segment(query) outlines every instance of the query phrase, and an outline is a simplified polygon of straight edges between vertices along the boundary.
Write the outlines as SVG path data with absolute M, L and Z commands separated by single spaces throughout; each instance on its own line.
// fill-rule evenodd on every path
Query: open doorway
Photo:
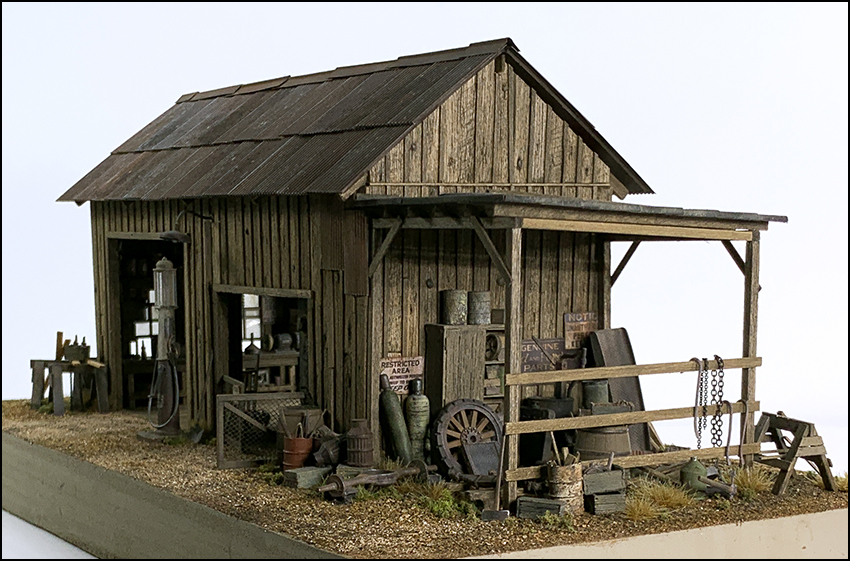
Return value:
M 178 305 L 175 316 L 176 337 L 178 345 L 177 368 L 181 375 L 185 372 L 185 309 L 183 288 L 183 245 L 160 240 L 137 240 L 117 239 L 119 264 L 120 325 L 122 372 L 124 393 L 122 399 L 124 408 L 146 407 L 157 353 L 158 335 L 158 320 L 154 297 L 154 268 L 157 262 L 164 257 L 170 260 L 178 272 Z M 181 397 L 184 392 L 181 383 Z

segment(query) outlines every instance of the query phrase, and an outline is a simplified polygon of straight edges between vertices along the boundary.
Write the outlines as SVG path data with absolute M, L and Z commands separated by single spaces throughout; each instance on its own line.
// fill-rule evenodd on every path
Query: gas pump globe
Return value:
M 169 307 L 170 308 L 177 308 L 176 296 L 177 282 L 176 270 L 171 262 L 164 256 L 156 265 L 154 269 L 154 280 L 155 306 L 159 308 Z

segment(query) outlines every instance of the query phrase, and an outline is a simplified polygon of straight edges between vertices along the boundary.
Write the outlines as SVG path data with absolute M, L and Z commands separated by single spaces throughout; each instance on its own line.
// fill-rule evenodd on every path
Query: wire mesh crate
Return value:
M 273 393 L 227 394 L 217 395 L 217 426 L 216 430 L 217 458 L 217 468 L 224 469 L 254 467 L 263 463 L 275 461 L 277 457 L 276 430 L 281 414 L 286 407 L 295 407 L 302 404 L 303 394 L 299 392 L 275 392 Z

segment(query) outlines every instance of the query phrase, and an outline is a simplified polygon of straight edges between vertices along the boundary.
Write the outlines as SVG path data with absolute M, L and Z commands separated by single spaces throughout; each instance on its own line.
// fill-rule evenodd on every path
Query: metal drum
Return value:
M 468 294 L 468 306 L 467 323 L 470 325 L 487 325 L 491 323 L 491 296 L 490 291 L 470 291 Z
M 628 430 L 628 426 L 615 426 L 611 427 L 604 427 L 581 429 L 576 429 L 576 448 L 580 453 L 582 460 L 587 460 L 608 458 L 613 451 L 615 456 L 627 456 L 631 454 L 631 449 Z
M 444 290 L 440 292 L 441 300 L 441 319 L 443 324 L 448 325 L 467 325 L 468 295 L 467 291 L 450 289 L 451 290 Z
M 582 381 L 582 389 L 583 395 L 582 404 L 585 409 L 591 409 L 591 403 L 610 403 L 608 382 L 605 378 L 601 380 L 588 380 Z

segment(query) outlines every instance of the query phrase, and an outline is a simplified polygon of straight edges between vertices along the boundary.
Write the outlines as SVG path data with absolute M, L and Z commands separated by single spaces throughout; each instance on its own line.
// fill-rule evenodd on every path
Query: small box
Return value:
M 611 471 L 607 471 L 594 473 L 584 473 L 583 480 L 584 495 L 592 495 L 611 492 L 625 491 L 627 483 L 627 471 L 614 466 Z
M 522 496 L 517 499 L 517 518 L 535 519 L 547 513 L 551 513 L 558 516 L 562 516 L 569 512 L 568 504 L 566 500 Z
M 626 496 L 625 492 L 615 492 L 613 493 L 607 493 L 591 495 L 586 495 L 584 499 L 585 506 L 585 510 L 593 514 L 606 514 L 624 512 L 626 507 Z

